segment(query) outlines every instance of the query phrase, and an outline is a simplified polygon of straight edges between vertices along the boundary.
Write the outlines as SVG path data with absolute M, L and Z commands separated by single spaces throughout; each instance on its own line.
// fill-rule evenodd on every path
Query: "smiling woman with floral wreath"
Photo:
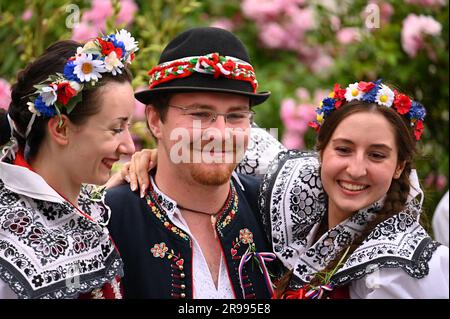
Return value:
M 337 84 L 329 97 L 325 98 L 317 109 L 317 119 L 310 124 L 319 132 L 316 147 L 319 155 L 292 151 L 280 153 L 269 169 L 262 187 L 261 209 L 266 221 L 266 231 L 271 237 L 275 254 L 291 272 L 282 279 L 277 288 L 276 297 L 288 299 L 341 298 L 369 299 L 380 298 L 448 298 L 448 248 L 433 240 L 419 223 L 423 195 L 412 164 L 417 142 L 423 131 L 423 122 L 426 112 L 423 106 L 406 95 L 393 90 L 379 80 L 375 82 L 357 82 L 342 90 Z
M 109 218 L 110 210 L 104 203 L 102 190 L 85 184 L 103 185 L 108 179 L 112 165 L 124 154 L 134 153 L 134 146 L 127 126 L 134 111 L 134 99 L 130 73 L 126 66 L 133 60 L 137 45 L 133 37 L 124 29 L 114 34 L 98 37 L 83 45 L 73 41 L 58 41 L 47 48 L 45 52 L 18 74 L 17 81 L 12 88 L 12 99 L 7 115 L 11 133 L 10 142 L 3 148 L 0 166 L 0 298 L 122 298 L 120 279 L 123 275 L 122 262 L 105 226 Z

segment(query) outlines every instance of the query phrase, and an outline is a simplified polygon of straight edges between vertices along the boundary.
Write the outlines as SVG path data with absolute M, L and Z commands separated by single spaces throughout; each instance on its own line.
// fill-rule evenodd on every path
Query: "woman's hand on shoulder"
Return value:
M 148 172 L 153 168 L 156 167 L 157 159 L 157 149 L 143 149 L 143 150 L 136 152 L 132 155 L 131 160 L 123 165 L 120 171 L 115 174 L 110 178 L 106 184 L 105 183 L 106 188 L 111 188 L 120 185 L 124 183 L 124 181 L 128 182 L 132 191 L 140 190 L 141 197 L 144 197 L 146 189 L 147 189 L 150 181 L 149 180 Z

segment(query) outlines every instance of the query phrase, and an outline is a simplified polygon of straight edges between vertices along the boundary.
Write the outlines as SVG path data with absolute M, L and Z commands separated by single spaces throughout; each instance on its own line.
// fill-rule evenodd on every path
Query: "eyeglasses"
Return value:
M 187 108 L 173 105 L 169 105 L 169 107 L 176 108 L 182 111 L 182 115 L 185 116 L 190 117 L 192 121 L 200 121 L 203 128 L 209 127 L 212 123 L 216 121 L 218 116 L 223 116 L 226 124 L 230 126 L 238 126 L 247 125 L 253 120 L 254 112 L 252 111 L 235 111 L 227 113 L 221 113 L 210 110 L 199 108 Z

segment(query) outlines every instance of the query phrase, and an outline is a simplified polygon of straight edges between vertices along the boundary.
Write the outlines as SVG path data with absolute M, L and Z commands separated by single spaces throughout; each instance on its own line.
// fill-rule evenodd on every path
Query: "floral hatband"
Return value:
M 221 76 L 235 80 L 247 81 L 251 84 L 254 92 L 256 92 L 258 85 L 253 67 L 248 63 L 237 58 L 228 56 L 222 56 L 217 53 L 212 53 L 202 56 L 198 56 L 188 57 L 172 61 L 166 62 L 152 68 L 148 73 L 150 77 L 149 88 L 152 88 L 162 83 L 171 81 L 175 79 L 187 77 L 195 73 L 212 74 L 215 79 Z

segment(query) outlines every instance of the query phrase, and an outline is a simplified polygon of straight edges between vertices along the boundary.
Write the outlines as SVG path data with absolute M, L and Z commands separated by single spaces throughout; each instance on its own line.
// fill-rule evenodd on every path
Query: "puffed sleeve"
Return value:
M 352 283 L 349 290 L 351 299 L 449 299 L 449 248 L 442 245 L 437 248 L 429 262 L 429 273 L 425 277 L 418 279 L 412 277 L 400 268 L 383 268 L 372 273 Z
M 435 239 L 448 247 L 449 245 L 449 192 L 448 190 L 440 201 L 434 213 L 432 221 L 432 225 L 435 237 Z

